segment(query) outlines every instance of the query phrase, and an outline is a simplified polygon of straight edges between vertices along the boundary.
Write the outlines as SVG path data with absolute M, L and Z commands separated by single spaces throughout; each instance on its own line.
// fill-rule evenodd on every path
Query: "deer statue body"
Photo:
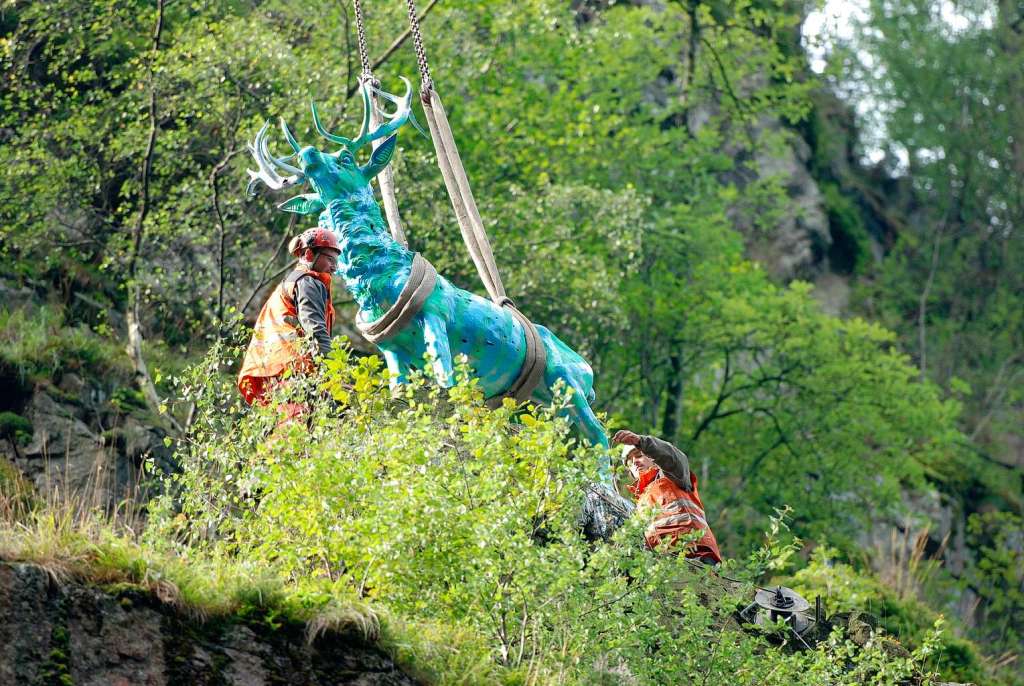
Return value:
M 390 236 L 369 183 L 388 164 L 396 146 L 396 132 L 410 116 L 411 88 L 402 99 L 377 91 L 398 105 L 396 113 L 375 131 L 369 132 L 370 87 L 363 87 L 364 117 L 361 134 L 354 140 L 328 133 L 322 126 L 314 104 L 312 113 L 318 133 L 342 147 L 335 153 L 325 153 L 313 147 L 300 147 L 282 119 L 281 127 L 295 154 L 284 158 L 273 158 L 267 150 L 267 123 L 248 147 L 260 169 L 251 172 L 250 192 L 259 180 L 274 189 L 308 183 L 314 192 L 289 199 L 279 206 L 285 211 L 319 215 L 319 225 L 336 233 L 341 250 L 338 272 L 358 306 L 357 322 L 376 322 L 396 302 L 410 278 L 415 254 Z M 526 357 L 526 334 L 522 324 L 506 309 L 454 285 L 439 274 L 433 287 L 418 313 L 395 335 L 377 343 L 385 358 L 394 385 L 404 382 L 412 369 L 426 368 L 441 386 L 450 387 L 454 381 L 453 360 L 464 354 L 486 398 L 503 395 L 515 381 Z M 547 356 L 542 378 L 531 397 L 542 404 L 552 400 L 552 387 L 561 382 L 572 391 L 566 414 L 588 443 L 608 449 L 607 433 L 590 406 L 594 398 L 592 369 L 584 359 L 543 326 L 535 326 Z M 360 147 L 386 137 L 363 166 L 358 165 L 354 155 Z M 606 450 L 599 472 L 605 485 L 612 486 Z M 297 167 L 286 162 L 291 157 L 297 158 Z M 292 174 L 282 178 L 277 170 Z

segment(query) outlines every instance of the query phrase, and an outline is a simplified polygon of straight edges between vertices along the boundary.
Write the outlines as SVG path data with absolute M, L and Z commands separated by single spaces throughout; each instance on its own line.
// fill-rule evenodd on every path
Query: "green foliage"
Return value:
M 1022 271 L 1024 240 L 1015 228 L 1024 221 L 1024 201 L 1019 190 L 1024 167 L 1024 151 L 1018 141 L 1024 106 L 1018 95 L 1024 86 L 1024 41 L 1020 35 L 1021 7 L 1015 3 L 958 2 L 954 12 L 936 0 L 899 0 L 895 2 L 870 2 L 851 43 L 839 46 L 832 65 L 843 73 L 839 88 L 866 103 L 863 143 L 885 154 L 884 166 L 900 179 L 901 196 L 890 199 L 908 208 L 912 220 L 902 223 L 890 255 L 871 274 L 872 280 L 863 286 L 865 310 L 899 333 L 925 374 L 951 389 L 959 378 L 973 389 L 963 420 L 967 432 L 996 457 L 1012 465 L 1016 429 L 1024 415 L 1021 380 L 1024 376 L 1024 311 Z M 1021 508 L 1019 480 L 1015 493 L 1003 496 Z
M 122 386 L 117 388 L 111 396 L 110 401 L 113 406 L 119 410 L 127 413 L 136 410 L 146 410 L 146 403 L 142 392 L 127 386 Z
M 22 416 L 12 412 L 6 411 L 0 413 L 0 437 L 9 439 L 21 444 L 27 443 L 31 438 L 33 430 L 31 421 Z
M 850 199 L 843 195 L 837 185 L 829 183 L 822 186 L 826 211 L 828 215 L 833 243 L 830 249 L 829 258 L 832 268 L 841 273 L 861 274 L 871 259 L 870 237 L 864 224 L 863 215 Z
M 594 546 L 583 541 L 577 529 L 583 484 L 595 477 L 595 454 L 569 440 L 567 423 L 558 417 L 559 406 L 488 409 L 462 367 L 458 384 L 447 392 L 419 379 L 392 395 L 379 358 L 354 358 L 346 348 L 336 347 L 324 365 L 323 377 L 292 378 L 269 406 L 240 411 L 227 393 L 230 382 L 192 385 L 225 364 L 213 354 L 184 383 L 197 410 L 193 433 L 181 443 L 176 456 L 184 471 L 170 479 L 165 499 L 153 510 L 147 535 L 154 544 L 213 559 L 260 562 L 287 585 L 301 588 L 317 579 L 342 597 L 369 601 L 410 628 L 420 627 L 435 645 L 438 628 L 466 649 L 462 654 L 419 646 L 424 653 L 390 644 L 440 683 L 684 683 L 705 678 L 715 683 L 740 675 L 749 683 L 818 683 L 826 673 L 832 683 L 857 683 L 872 676 L 880 683 L 902 683 L 914 676 L 925 653 L 895 660 L 878 645 L 856 646 L 837 635 L 827 649 L 788 655 L 739 630 L 731 616 L 751 587 L 732 588 L 681 558 L 649 552 L 636 544 L 646 523 L 636 517 L 618 532 L 614 544 Z M 760 553 L 747 564 L 755 571 L 782 568 L 794 549 L 779 518 Z M 303 421 L 280 425 L 276 402 L 305 402 L 308 411 Z M 437 658 L 444 669 L 422 667 Z
M 793 578 L 794 589 L 807 597 L 822 596 L 830 615 L 849 612 L 865 613 L 878 621 L 880 628 L 917 652 L 923 650 L 929 667 L 939 672 L 947 679 L 980 683 L 1019 683 L 995 672 L 982 656 L 977 645 L 946 632 L 935 634 L 934 629 L 942 619 L 936 612 L 915 599 L 902 597 L 870 574 L 835 559 L 836 551 L 824 545 L 815 549 L 807 566 L 797 572 Z
M 978 558 L 966 575 L 969 586 L 984 600 L 983 617 L 975 632 L 978 640 L 986 642 L 998 651 L 1017 652 L 1024 637 L 1024 520 L 1019 516 L 1006 512 L 988 512 L 972 515 L 968 522 L 968 534 L 971 546 L 979 552 Z
M 66 325 L 63 309 L 45 304 L 29 312 L 24 309 L 9 310 L 0 306 L 0 365 L 13 369 L 24 378 L 32 380 L 51 379 L 66 371 L 81 372 L 97 377 L 113 373 L 125 376 L 126 360 L 113 342 L 98 335 L 84 325 Z
M 796 283 L 785 289 L 774 287 L 756 267 L 738 260 L 731 268 L 731 282 L 703 288 L 684 307 L 689 321 L 685 329 L 641 338 L 647 350 L 628 349 L 642 362 L 672 336 L 676 342 L 679 367 L 690 373 L 676 380 L 681 397 L 677 411 L 681 436 L 676 439 L 708 481 L 703 487 L 714 507 L 712 524 L 736 545 L 775 506 L 786 503 L 802 504 L 793 526 L 800 536 L 814 538 L 827 530 L 837 537 L 856 530 L 858 523 L 880 515 L 879 507 L 892 502 L 901 484 L 919 483 L 923 475 L 939 477 L 954 470 L 957 458 L 956 403 L 943 399 L 935 387 L 916 382 L 916 371 L 894 347 L 891 333 L 860 319 L 840 320 L 824 315 L 810 297 L 808 285 Z M 645 406 L 634 411 L 655 421 Z M 684 293 L 675 302 L 690 300 Z
M 920 664 L 928 659 L 935 651 L 941 636 L 941 623 L 937 623 L 934 630 L 922 644 L 912 654 L 896 654 L 883 639 L 873 635 L 864 645 L 843 638 L 841 632 L 836 631 L 822 647 L 830 651 L 834 661 L 826 664 L 811 664 L 807 666 L 811 683 L 874 684 L 894 685 L 922 681 L 920 674 Z M 923 683 L 930 683 L 934 675 L 924 677 Z

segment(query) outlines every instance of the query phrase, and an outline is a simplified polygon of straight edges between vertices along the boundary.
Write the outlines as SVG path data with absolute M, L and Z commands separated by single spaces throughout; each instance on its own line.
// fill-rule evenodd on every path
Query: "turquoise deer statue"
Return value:
M 364 116 L 360 133 L 354 140 L 333 134 L 324 128 L 314 103 L 312 107 L 314 126 L 321 136 L 340 146 L 335 152 L 324 152 L 312 146 L 300 146 L 283 118 L 280 128 L 295 154 L 281 158 L 272 157 L 268 149 L 268 121 L 248 147 L 259 169 L 250 171 L 250 194 L 260 182 L 274 190 L 308 183 L 313 192 L 290 198 L 279 206 L 282 210 L 304 215 L 319 214 L 319 225 L 336 233 L 341 249 L 337 271 L 359 308 L 356 321 L 363 329 L 382 318 L 402 296 L 416 269 L 417 255 L 391 238 L 369 183 L 388 164 L 395 149 L 398 129 L 410 118 L 411 88 L 406 80 L 406 93 L 402 98 L 376 91 L 398 106 L 376 130 L 369 130 L 371 99 L 369 85 L 362 89 Z M 526 332 L 523 325 L 509 310 L 454 285 L 439 274 L 421 295 L 422 306 L 400 329 L 377 343 L 385 358 L 394 385 L 404 383 L 411 370 L 423 368 L 444 388 L 453 385 L 453 359 L 464 354 L 486 397 L 501 397 L 517 379 L 526 355 Z M 586 361 L 542 325 L 535 326 L 546 355 L 542 378 L 530 397 L 539 404 L 552 401 L 552 387 L 561 382 L 572 391 L 565 413 L 587 441 L 605 449 L 600 469 L 602 483 L 613 490 L 607 455 L 608 443 L 606 432 L 590 405 L 594 398 L 592 369 Z M 364 165 L 357 164 L 356 153 L 362 148 L 384 138 Z M 299 166 L 288 163 L 294 158 Z

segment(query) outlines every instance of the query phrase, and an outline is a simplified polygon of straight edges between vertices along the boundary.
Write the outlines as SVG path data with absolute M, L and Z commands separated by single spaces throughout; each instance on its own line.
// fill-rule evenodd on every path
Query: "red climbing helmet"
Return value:
M 327 249 L 334 250 L 340 253 L 340 248 L 335 234 L 331 231 L 325 228 L 315 227 L 306 230 L 291 240 L 289 244 L 289 251 L 292 255 L 298 257 L 304 250 L 318 250 Z

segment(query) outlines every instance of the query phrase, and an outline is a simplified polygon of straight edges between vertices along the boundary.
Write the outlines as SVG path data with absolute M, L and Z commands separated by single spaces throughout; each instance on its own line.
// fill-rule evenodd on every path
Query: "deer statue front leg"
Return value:
M 435 380 L 444 388 L 450 388 L 454 383 L 454 368 L 445 319 L 437 314 L 424 310 L 422 314 L 423 320 L 423 336 Z
M 392 349 L 380 346 L 382 352 L 389 371 L 389 386 L 393 392 L 399 386 L 407 383 L 411 369 L 402 355 L 396 351 Z
M 408 382 L 412 371 L 423 367 L 425 360 L 431 376 L 443 387 L 448 388 L 454 384 L 454 365 L 444 318 L 439 315 L 423 310 L 413 319 L 408 327 L 393 339 L 376 342 L 383 354 L 390 374 L 390 384 L 393 389 L 397 386 Z

